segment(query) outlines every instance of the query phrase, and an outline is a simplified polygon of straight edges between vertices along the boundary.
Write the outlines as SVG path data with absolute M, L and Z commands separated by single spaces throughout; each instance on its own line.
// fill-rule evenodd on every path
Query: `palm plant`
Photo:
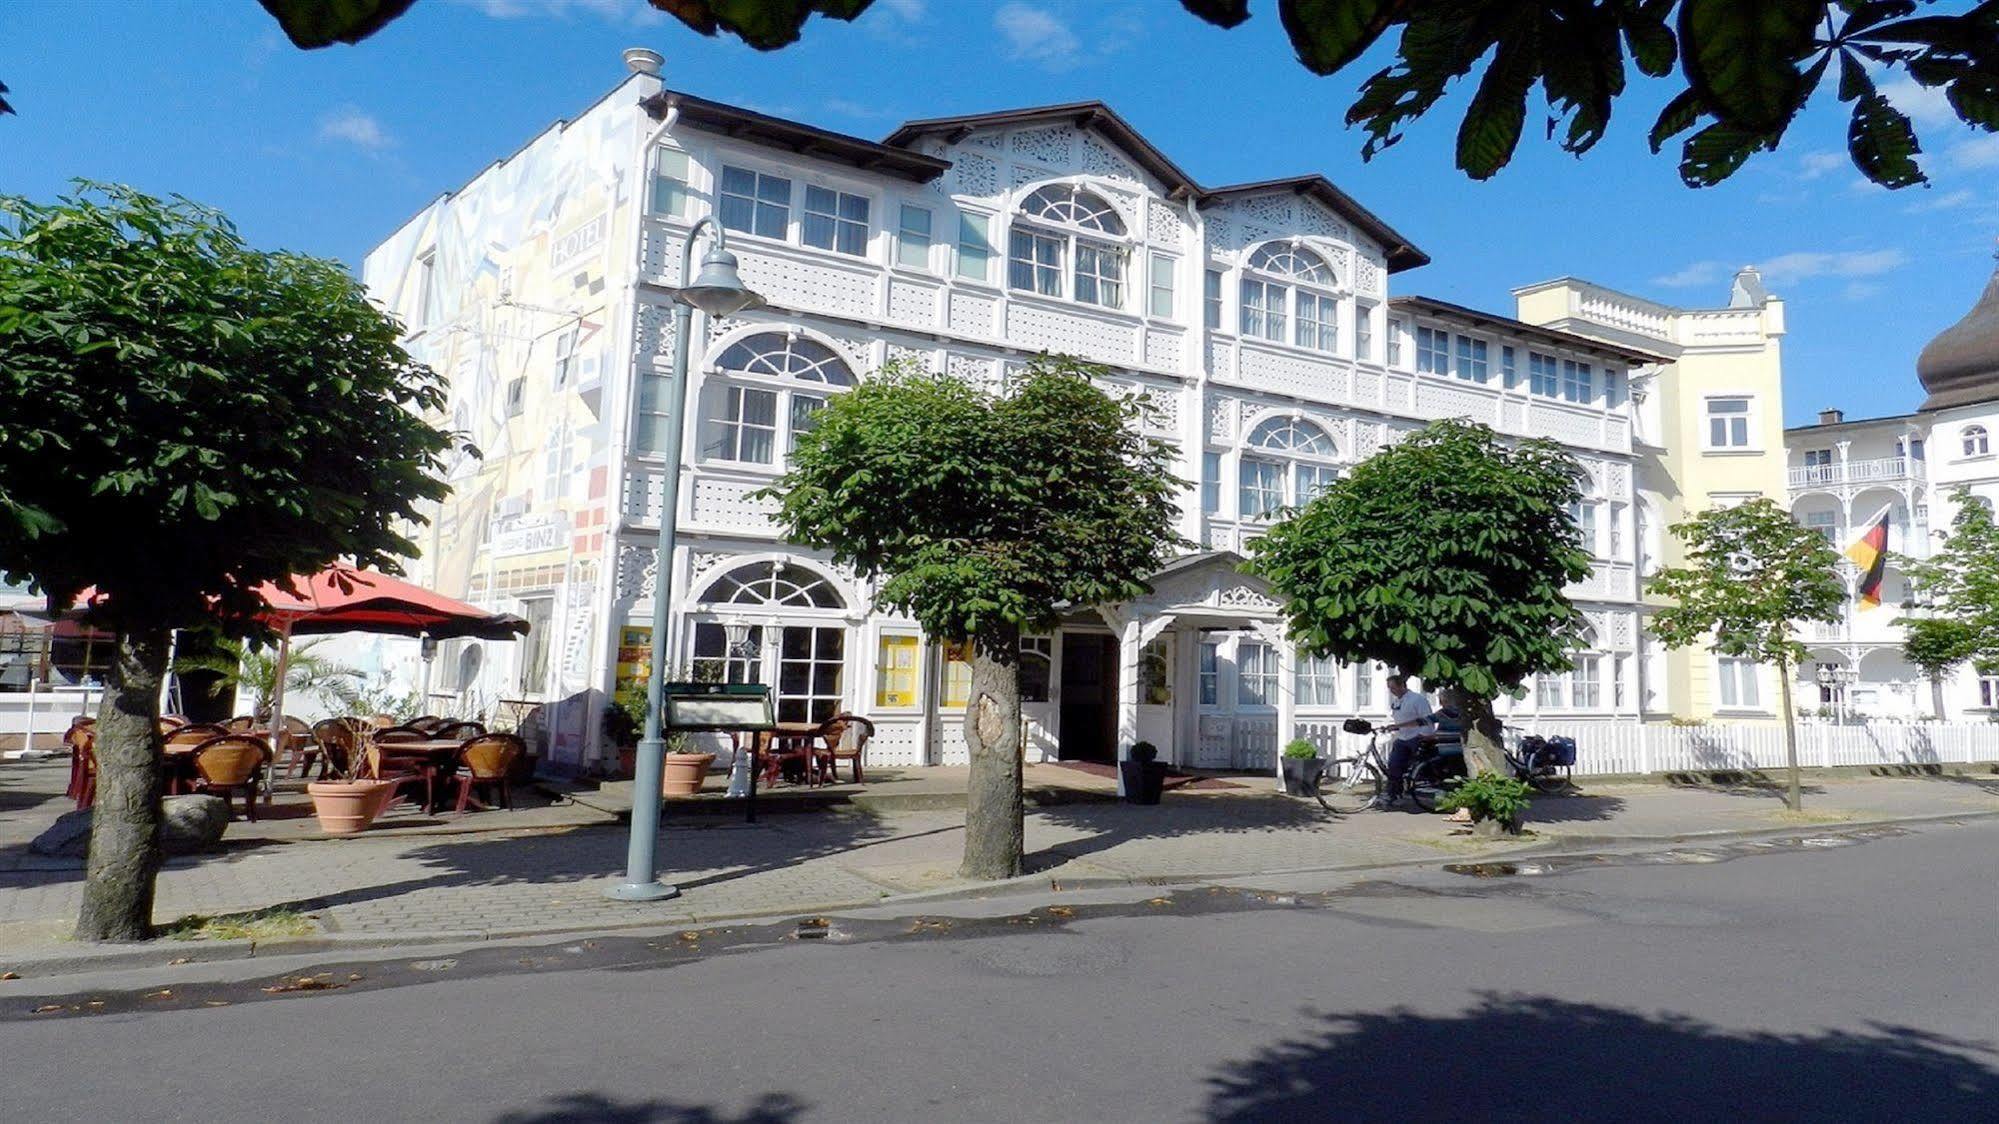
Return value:
M 251 714 L 261 722 L 270 719 L 277 682 L 277 654 L 274 650 L 252 648 L 239 640 L 225 639 L 218 643 L 214 652 L 185 657 L 175 663 L 177 673 L 207 672 L 218 676 L 210 692 L 218 696 L 231 689 L 251 695 Z M 287 659 L 284 688 L 288 697 L 312 692 L 329 698 L 346 710 L 359 700 L 361 672 L 315 652 L 326 641 L 312 640 L 293 645 Z

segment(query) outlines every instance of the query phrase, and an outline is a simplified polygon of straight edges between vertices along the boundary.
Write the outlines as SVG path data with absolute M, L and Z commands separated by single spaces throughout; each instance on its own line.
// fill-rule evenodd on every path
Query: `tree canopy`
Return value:
M 417 549 L 398 528 L 421 521 L 420 504 L 444 497 L 440 458 L 454 440 L 422 417 L 444 406 L 437 377 L 402 350 L 396 321 L 376 308 L 338 262 L 251 250 L 222 215 L 184 199 L 162 200 L 119 186 L 86 184 L 52 204 L 0 196 L 0 419 L 0 575 L 35 586 L 60 608 L 94 586 L 93 618 L 117 631 L 119 651 L 98 716 L 96 755 L 99 776 L 79 939 L 139 939 L 150 935 L 153 880 L 158 868 L 158 693 L 172 627 L 218 622 L 237 633 L 252 631 L 256 586 L 340 560 L 390 570 Z
M 1806 652 L 1795 632 L 1800 621 L 1837 622 L 1847 593 L 1837 574 L 1838 556 L 1819 531 L 1798 525 L 1776 502 L 1761 497 L 1738 505 L 1709 508 L 1671 527 L 1685 545 L 1685 564 L 1654 575 L 1647 587 L 1671 602 L 1653 614 L 1650 629 L 1669 648 L 1706 643 L 1717 654 L 1796 667 Z
M 1590 573 L 1590 558 L 1568 511 L 1581 497 L 1581 469 L 1563 449 L 1548 440 L 1504 441 L 1489 428 L 1466 420 L 1435 422 L 1364 461 L 1253 543 L 1249 568 L 1267 579 L 1284 600 L 1289 632 L 1302 651 L 1350 662 L 1376 661 L 1421 677 L 1426 684 L 1452 684 L 1479 701 L 1518 687 L 1528 675 L 1568 669 L 1584 623 L 1563 590 Z
M 1937 619 L 1955 622 L 1955 629 L 1929 625 L 1923 644 L 1944 655 L 1951 648 L 1933 643 L 1956 637 L 1963 654 L 1954 663 L 1969 659 L 1983 666 L 1999 666 L 1999 527 L 1988 505 L 1961 488 L 1954 495 L 1955 510 L 1950 531 L 1943 533 L 1941 545 L 1926 559 L 1901 559 L 1914 588 L 1917 602 Z M 1910 660 L 1928 669 L 1911 651 Z M 1911 641 L 1918 635 L 1911 620 Z
M 1582 154 L 1602 140 L 1635 69 L 1639 77 L 1670 82 L 1677 91 L 1652 125 L 1648 138 L 1654 153 L 1682 134 L 1679 174 L 1690 187 L 1724 181 L 1757 152 L 1773 150 L 1835 68 L 1834 97 L 1849 110 L 1848 151 L 1856 169 L 1878 184 L 1897 189 L 1927 182 L 1917 160 L 1921 147 L 1909 118 L 1880 92 L 1880 77 L 1899 70 L 1920 86 L 1941 91 L 1959 120 L 1984 131 L 1999 130 L 1999 0 L 1938 14 L 1933 0 L 1339 0 L 1276 0 L 1274 6 L 1298 61 L 1315 75 L 1340 73 L 1395 34 L 1392 62 L 1365 79 L 1344 120 L 1364 130 L 1366 159 L 1399 142 L 1408 124 L 1430 112 L 1455 85 L 1475 83 L 1457 134 L 1456 165 L 1474 179 L 1487 179 L 1509 163 L 1528 126 L 1537 87 L 1541 129 L 1567 152 Z M 649 0 L 704 36 L 728 33 L 757 49 L 772 50 L 797 42 L 812 15 L 851 21 L 870 8 L 873 0 Z M 412 0 L 260 0 L 295 44 L 305 49 L 361 40 L 400 16 Z M 1252 0 L 1180 0 L 1184 9 L 1209 24 L 1233 29 L 1253 17 Z
M 770 492 L 779 502 L 778 520 L 792 542 L 829 551 L 837 562 L 882 581 L 878 602 L 916 618 L 933 637 L 968 640 L 1052 626 L 1059 605 L 1091 605 L 1124 600 L 1145 592 L 1144 578 L 1181 545 L 1173 530 L 1179 481 L 1169 473 L 1170 450 L 1139 432 L 1140 401 L 1110 397 L 1089 380 L 1103 369 L 1064 358 L 1036 358 L 1005 393 L 996 394 L 951 376 L 891 368 L 831 401 L 793 451 L 789 470 Z

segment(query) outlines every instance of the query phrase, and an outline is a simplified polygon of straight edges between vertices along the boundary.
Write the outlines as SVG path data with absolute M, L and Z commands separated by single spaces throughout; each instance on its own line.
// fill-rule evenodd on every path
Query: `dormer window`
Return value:
M 1052 297 L 1066 296 L 1077 301 L 1114 309 L 1123 307 L 1125 294 L 1126 250 L 1122 242 L 1126 232 L 1121 218 L 1103 197 L 1076 185 L 1047 185 L 1029 194 L 1022 202 L 1009 238 L 1008 287 Z
M 1337 299 L 1330 291 L 1337 281 L 1331 267 L 1316 252 L 1294 243 L 1266 243 L 1250 256 L 1241 285 L 1241 331 L 1245 337 L 1260 338 L 1328 352 L 1337 350 Z

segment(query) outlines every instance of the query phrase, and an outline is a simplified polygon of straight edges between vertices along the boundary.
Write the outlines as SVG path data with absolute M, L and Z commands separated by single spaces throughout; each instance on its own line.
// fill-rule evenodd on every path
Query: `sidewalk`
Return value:
M 343 840 L 271 842 L 170 862 L 159 878 L 158 920 L 285 906 L 304 912 L 319 934 L 347 939 L 481 938 L 626 926 L 685 924 L 756 915 L 813 913 L 880 904 L 910 894 L 993 892 L 955 876 L 963 841 L 961 810 L 835 811 L 767 815 L 752 826 L 731 815 L 669 815 L 658 851 L 664 877 L 681 887 L 680 898 L 644 905 L 610 901 L 600 892 L 624 866 L 627 836 L 604 810 L 538 811 L 545 822 L 519 830 L 407 835 L 369 834 Z M 1802 818 L 1783 811 L 1781 787 L 1683 788 L 1634 783 L 1590 785 L 1577 795 L 1537 798 L 1529 818 L 1537 838 L 1486 844 L 1462 835 L 1443 818 L 1391 812 L 1332 817 L 1314 803 L 1274 795 L 1260 779 L 1215 789 L 1171 793 L 1157 808 L 1088 801 L 1031 808 L 1027 818 L 1028 888 L 1172 882 L 1295 871 L 1352 869 L 1449 860 L 1513 850 L 1599 847 L 1718 833 L 1742 833 L 1900 819 L 1999 814 L 1999 776 L 1811 779 Z M 10 768 L 0 774 L 0 965 L 33 974 L 35 959 L 85 952 L 66 940 L 80 897 L 82 869 L 19 861 L 24 842 L 65 805 L 39 796 Z M 200 945 L 172 941 L 165 956 L 195 954 Z

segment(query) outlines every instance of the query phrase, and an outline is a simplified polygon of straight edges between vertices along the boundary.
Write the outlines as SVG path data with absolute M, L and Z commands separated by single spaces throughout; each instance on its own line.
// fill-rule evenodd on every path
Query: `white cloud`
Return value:
M 1943 89 L 1921 86 L 1904 75 L 1879 84 L 1877 88 L 1893 106 L 1908 116 L 1918 126 L 1936 126 L 1957 123 L 1959 119 L 1955 111 L 1950 105 Z
M 1790 252 L 1758 263 L 1757 267 L 1768 284 L 1785 285 L 1821 279 L 1843 279 L 1851 281 L 1883 275 L 1900 268 L 1909 261 L 1905 252 L 1898 249 L 1828 252 L 1820 251 Z M 1719 260 L 1705 260 L 1692 263 L 1676 271 L 1653 278 L 1652 283 L 1659 286 L 1681 288 L 1720 285 L 1732 278 L 1738 266 Z
M 1981 134 L 1950 145 L 1944 151 L 1945 162 L 1952 168 L 1958 170 L 1972 170 L 1999 167 L 1999 134 Z
M 1905 212 L 1913 214 L 1932 213 L 1954 209 L 1968 205 L 1976 200 L 1976 193 L 1968 189 L 1959 189 L 1939 194 L 1928 192 L 1904 208 Z
M 1077 63 L 1081 49 L 1080 39 L 1070 27 L 1050 12 L 1024 3 L 1010 2 L 998 9 L 993 18 L 994 27 L 1006 41 L 1008 57 L 1037 64 L 1051 70 L 1065 69 Z
M 566 19 L 581 16 L 621 25 L 638 26 L 659 24 L 666 15 L 643 0 L 453 0 L 458 4 L 471 8 L 490 18 L 506 20 L 537 18 Z
M 392 146 L 395 142 L 377 118 L 351 105 L 337 108 L 321 116 L 318 125 L 318 136 L 323 140 L 347 143 L 366 151 L 377 152 Z
M 880 0 L 879 7 L 906 21 L 914 21 L 922 19 L 926 13 L 926 0 Z
M 1850 157 L 1845 153 L 1829 150 L 1806 152 L 1801 156 L 1797 178 L 1801 180 L 1814 180 L 1837 171 L 1850 165 Z

